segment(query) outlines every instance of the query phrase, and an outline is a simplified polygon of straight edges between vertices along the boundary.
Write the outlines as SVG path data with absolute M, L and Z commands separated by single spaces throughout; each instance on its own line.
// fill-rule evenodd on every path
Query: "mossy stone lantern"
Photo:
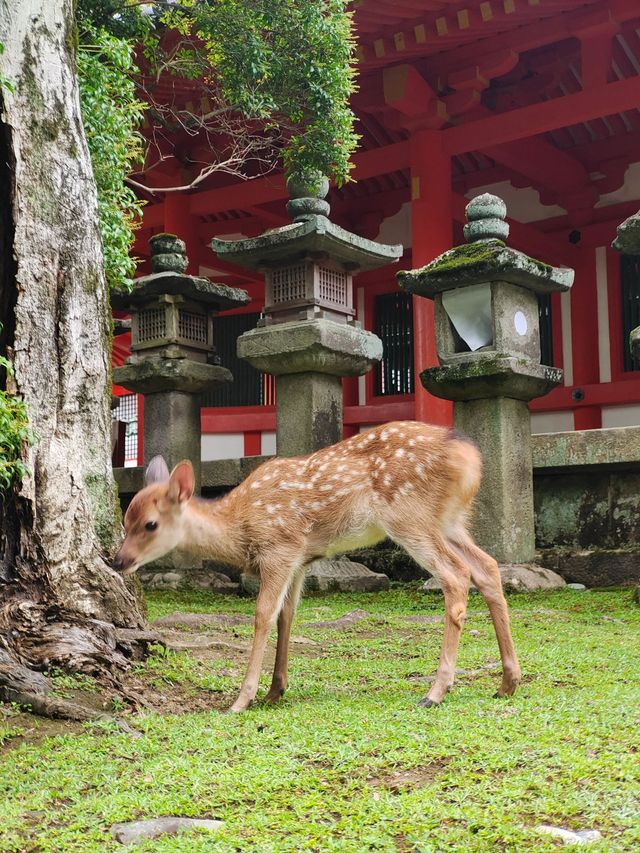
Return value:
M 439 366 L 421 372 L 422 385 L 435 396 L 454 401 L 454 425 L 476 441 L 484 456 L 484 476 L 477 507 L 476 534 L 479 541 L 502 563 L 524 563 L 532 561 L 535 553 L 530 418 L 527 402 L 548 392 L 562 380 L 562 370 L 541 364 L 538 295 L 570 289 L 574 275 L 573 269 L 551 267 L 505 245 L 509 232 L 504 201 L 486 193 L 473 199 L 467 206 L 464 233 L 468 244 L 449 250 L 421 269 L 397 274 L 401 289 L 435 300 L 435 331 Z
M 233 380 L 230 371 L 220 364 L 215 349 L 212 318 L 219 311 L 246 304 L 250 301 L 246 291 L 212 283 L 208 279 L 185 274 L 187 263 L 185 244 L 174 235 L 160 234 L 150 239 L 152 274 L 135 279 L 131 292 L 112 293 L 112 307 L 131 312 L 131 355 L 123 366 L 114 370 L 113 381 L 145 397 L 144 432 L 145 465 L 154 455 L 162 454 L 170 467 L 185 458 L 192 460 L 199 485 L 201 449 L 200 394 Z
M 323 176 L 313 176 L 309 179 L 289 179 L 288 187 L 291 198 L 286 208 L 294 222 L 251 239 L 229 241 L 214 239 L 211 246 L 220 257 L 265 274 L 265 314 L 257 328 L 241 335 L 238 341 L 238 355 L 259 369 L 276 376 L 277 453 L 288 456 L 308 453 L 342 439 L 342 377 L 364 375 L 382 356 L 382 343 L 376 335 L 361 328 L 354 320 L 352 277 L 355 273 L 376 268 L 398 260 L 402 253 L 402 245 L 388 246 L 362 238 L 339 227 L 328 219 L 329 206 L 325 199 L 329 183 Z

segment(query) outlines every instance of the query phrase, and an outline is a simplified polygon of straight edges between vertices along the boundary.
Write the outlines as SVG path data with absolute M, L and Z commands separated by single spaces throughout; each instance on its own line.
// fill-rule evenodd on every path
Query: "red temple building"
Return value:
M 427 394 L 415 380 L 418 371 L 436 363 L 431 302 L 401 293 L 394 278 L 398 269 L 419 267 L 461 241 L 465 205 L 470 197 L 487 191 L 503 197 L 509 210 L 512 246 L 549 263 L 576 269 L 573 290 L 540 300 L 543 362 L 564 369 L 564 384 L 531 404 L 534 433 L 640 425 L 640 365 L 629 352 L 628 332 L 640 323 L 640 257 L 623 257 L 610 248 L 618 224 L 640 207 L 640 0 L 360 0 L 354 4 L 359 48 L 359 90 L 352 100 L 362 141 L 354 160 L 356 182 L 330 192 L 331 220 L 363 236 L 405 246 L 401 264 L 358 276 L 354 283 L 358 319 L 382 338 L 386 350 L 382 365 L 363 378 L 344 380 L 345 434 L 395 418 L 450 422 L 450 404 Z M 147 204 L 134 252 L 145 259 L 150 235 L 165 230 L 186 240 L 191 272 L 249 290 L 252 304 L 216 318 L 222 361 L 234 372 L 236 383 L 202 401 L 203 460 L 273 453 L 276 445 L 272 381 L 235 357 L 236 336 L 255 325 L 263 305 L 263 281 L 218 259 L 209 246 L 211 238 L 251 236 L 287 222 L 285 182 L 280 174 L 243 182 L 218 173 L 190 193 L 168 194 Z M 121 419 L 131 420 L 128 465 L 137 462 L 134 395 L 121 403 Z M 156 181 L 184 184 L 184 175 L 172 159 L 174 171 L 153 170 Z M 114 360 L 121 363 L 129 348 L 125 335 L 115 338 Z M 171 95 L 197 104 L 199 95 L 192 89 Z

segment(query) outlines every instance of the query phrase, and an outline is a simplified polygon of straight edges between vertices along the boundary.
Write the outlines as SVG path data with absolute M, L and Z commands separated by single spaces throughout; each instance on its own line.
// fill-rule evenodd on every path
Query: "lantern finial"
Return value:
M 464 237 L 467 242 L 476 242 L 486 240 L 506 240 L 509 234 L 509 226 L 506 220 L 507 209 L 504 201 L 497 196 L 487 193 L 477 196 L 469 202 L 465 209 L 467 223 L 464 227 Z

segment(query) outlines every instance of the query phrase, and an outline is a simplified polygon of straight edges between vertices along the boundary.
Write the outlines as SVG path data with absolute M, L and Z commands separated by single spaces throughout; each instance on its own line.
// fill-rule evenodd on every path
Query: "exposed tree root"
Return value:
M 84 619 L 76 614 L 70 614 L 55 606 L 48 606 L 31 600 L 17 598 L 0 605 L 0 700 L 15 703 L 37 714 L 48 717 L 84 721 L 95 719 L 116 719 L 109 715 L 51 695 L 52 683 L 43 673 L 56 667 L 66 672 L 91 675 L 108 685 L 133 707 L 145 706 L 145 701 L 141 697 L 131 694 L 122 687 L 122 676 L 133 661 L 143 660 L 151 645 L 164 643 L 159 635 L 149 630 L 117 628 L 109 623 L 93 619 Z M 116 721 L 128 730 L 127 724 Z

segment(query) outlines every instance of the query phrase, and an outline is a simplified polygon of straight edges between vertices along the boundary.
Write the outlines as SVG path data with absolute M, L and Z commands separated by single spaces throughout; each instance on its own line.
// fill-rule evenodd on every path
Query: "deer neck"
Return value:
M 191 500 L 185 511 L 185 529 L 181 547 L 189 552 L 238 567 L 242 567 L 246 561 L 246 549 L 241 525 L 231 519 L 231 508 L 226 498 L 214 501 Z

